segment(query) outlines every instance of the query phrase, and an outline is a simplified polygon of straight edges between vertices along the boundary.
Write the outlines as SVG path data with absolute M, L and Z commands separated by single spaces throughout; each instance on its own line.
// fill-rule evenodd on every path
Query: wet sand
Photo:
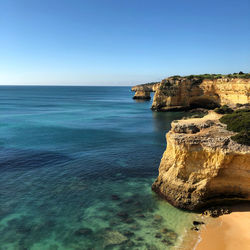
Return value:
M 212 250 L 210 249 L 219 250 L 234 250 L 238 249 L 243 250 L 250 250 L 250 210 L 248 205 L 232 210 L 236 210 L 230 214 L 221 216 L 219 218 L 211 219 L 210 223 L 202 228 L 200 236 L 200 241 L 195 249 L 196 250 Z

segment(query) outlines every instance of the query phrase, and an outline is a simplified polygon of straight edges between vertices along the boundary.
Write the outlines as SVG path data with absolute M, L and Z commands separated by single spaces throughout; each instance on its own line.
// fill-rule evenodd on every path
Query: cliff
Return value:
M 163 80 L 161 82 L 157 87 L 154 98 L 152 106 L 152 110 L 161 111 L 177 110 L 186 109 L 193 107 L 215 108 L 217 106 L 226 104 L 229 105 L 234 106 L 238 103 L 241 104 L 250 103 L 250 79 L 238 78 L 230 78 L 225 76 L 218 79 L 208 79 L 194 76 L 184 77 L 174 76 L 176 77 L 170 77 Z
M 163 196 L 172 204 L 177 207 L 192 210 L 198 210 L 205 206 L 214 204 L 218 202 L 237 199 L 238 200 L 245 200 L 250 199 L 250 146 L 241 145 L 233 141 L 230 137 L 236 133 L 226 130 L 226 125 L 219 122 L 220 115 L 211 111 L 208 115 L 199 119 L 192 119 L 175 121 L 171 123 L 172 128 L 167 134 L 167 148 L 163 155 L 159 169 L 159 175 L 152 187 L 153 190 Z M 241 85 L 248 84 L 244 81 L 234 80 L 229 83 L 231 87 L 231 92 L 226 86 L 225 81 L 219 81 L 215 91 L 220 90 L 219 100 L 222 102 L 246 102 L 249 96 L 245 96 L 246 86 Z M 216 87 L 212 81 L 206 81 L 204 85 L 208 86 L 206 94 L 212 86 Z M 223 90 L 222 86 L 226 87 Z
M 149 100 L 151 99 L 150 94 L 151 92 L 155 92 L 158 87 L 160 83 L 158 82 L 152 82 L 154 83 L 149 83 L 145 84 L 137 85 L 131 88 L 131 90 L 135 92 L 133 99 Z

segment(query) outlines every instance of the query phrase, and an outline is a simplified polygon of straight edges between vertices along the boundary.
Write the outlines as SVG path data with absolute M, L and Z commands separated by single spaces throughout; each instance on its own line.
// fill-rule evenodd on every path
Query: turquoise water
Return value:
M 165 134 L 170 129 L 170 122 L 181 117 L 183 113 L 155 113 L 150 110 L 151 102 L 135 102 L 128 87 L 13 87 L 1 86 L 0 91 L 0 148 L 0 250 L 47 249 L 51 250 L 60 249 L 166 249 L 179 244 L 185 231 L 189 229 L 195 215 L 178 210 L 159 198 L 151 190 L 151 185 L 158 172 L 158 166 L 166 145 Z

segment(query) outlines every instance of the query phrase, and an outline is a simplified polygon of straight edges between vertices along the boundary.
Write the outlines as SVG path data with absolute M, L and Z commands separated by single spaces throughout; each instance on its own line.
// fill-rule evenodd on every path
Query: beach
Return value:
M 224 215 L 217 218 L 212 218 L 210 223 L 202 227 L 199 239 L 199 243 L 197 245 L 196 250 L 212 250 L 210 249 L 219 250 L 236 250 L 234 249 L 246 250 L 250 249 L 250 235 L 249 231 L 250 219 L 250 214 L 249 205 L 241 205 L 243 206 L 234 207 L 231 214 Z

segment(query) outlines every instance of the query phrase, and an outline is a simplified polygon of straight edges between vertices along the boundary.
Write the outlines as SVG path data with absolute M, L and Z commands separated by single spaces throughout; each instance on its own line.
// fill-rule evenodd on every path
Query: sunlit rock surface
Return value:
M 238 103 L 241 104 L 250 103 L 250 79 L 230 78 L 224 77 L 224 78 L 212 80 L 195 78 L 190 79 L 187 77 L 170 77 L 165 79 L 157 86 L 152 105 L 152 110 L 160 111 L 179 110 L 183 109 L 187 109 L 191 107 L 197 107 L 214 108 L 219 105 L 223 105 L 225 104 L 229 105 L 234 106 Z
M 159 169 L 159 175 L 152 186 L 153 190 L 161 195 L 176 207 L 192 210 L 198 210 L 205 206 L 234 199 L 241 200 L 249 200 L 250 196 L 250 147 L 238 144 L 229 138 L 235 133 L 227 130 L 225 125 L 220 123 L 218 119 L 220 115 L 211 111 L 208 115 L 200 119 L 194 118 L 195 119 L 181 120 L 172 122 L 172 128 L 167 134 L 167 148 L 162 157 Z M 235 89 L 235 94 L 225 96 L 221 95 L 221 100 L 231 99 L 233 101 L 239 102 L 239 100 L 246 101 L 243 87 L 238 87 L 244 83 L 236 81 L 235 86 L 243 91 L 239 91 L 238 98 Z
M 133 99 L 145 100 L 149 100 L 151 99 L 150 94 L 151 92 L 155 92 L 158 87 L 160 83 L 156 82 L 157 83 L 151 83 L 139 85 L 137 85 L 131 88 L 131 90 L 135 92 Z

